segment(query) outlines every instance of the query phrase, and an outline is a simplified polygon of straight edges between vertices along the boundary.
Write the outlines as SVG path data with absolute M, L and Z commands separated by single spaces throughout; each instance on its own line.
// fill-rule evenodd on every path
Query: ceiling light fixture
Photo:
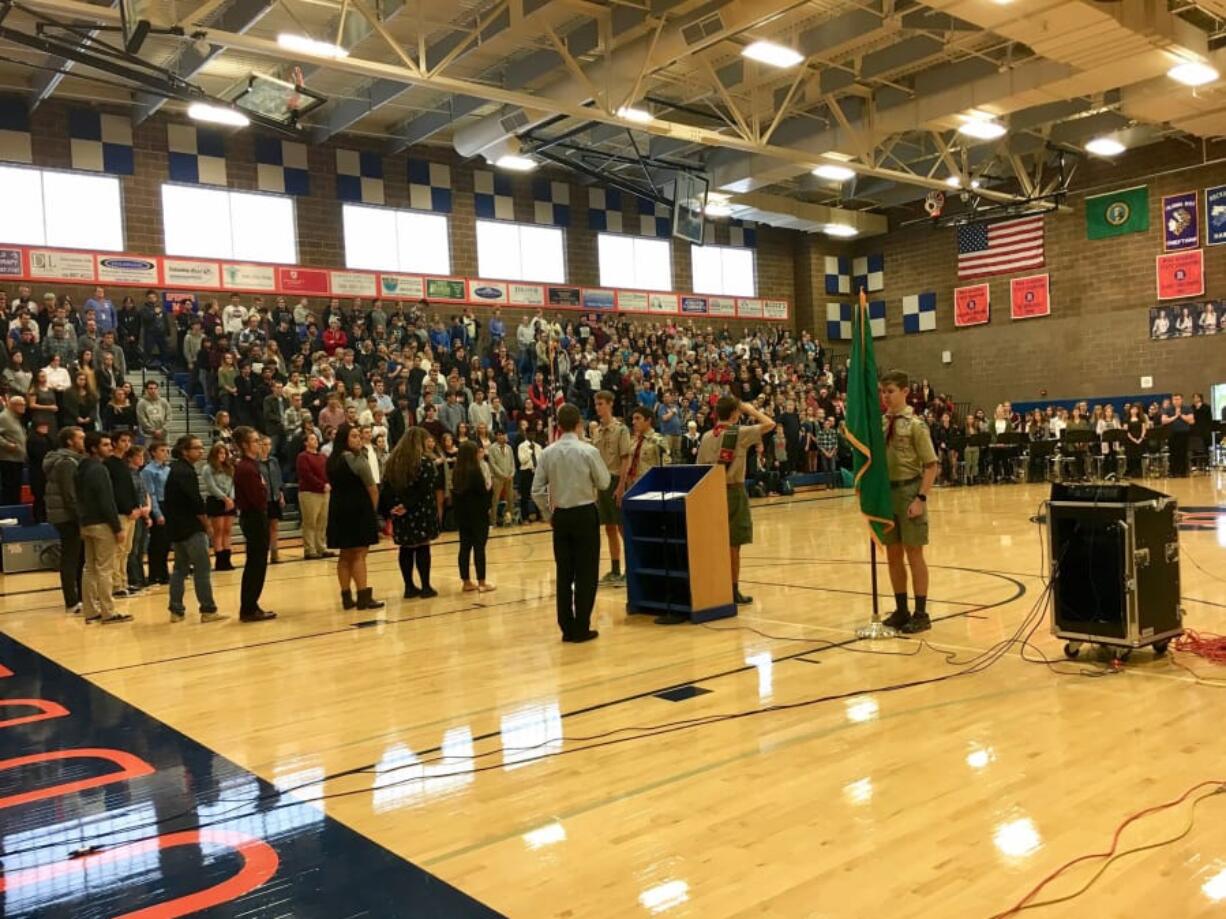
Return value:
M 340 46 L 327 42 L 316 40 L 306 36 L 290 33 L 282 33 L 278 35 L 277 42 L 280 47 L 291 52 L 302 53 L 333 59 L 342 59 L 348 57 L 348 51 Z
M 537 168 L 537 162 L 527 157 L 511 154 L 505 154 L 498 159 L 495 164 L 499 168 L 519 172 L 526 172 L 531 171 Z
M 846 238 L 855 237 L 858 233 L 858 229 L 852 226 L 845 224 L 830 223 L 825 225 L 824 232 L 828 235 L 833 237 Z
M 250 123 L 249 117 L 232 108 L 197 102 L 190 105 L 187 114 L 193 120 L 239 127 L 247 127 Z
M 731 206 L 725 202 L 708 201 L 704 209 L 705 216 L 716 218 L 722 218 L 731 216 L 732 212 Z
M 853 169 L 843 166 L 832 164 L 822 164 L 812 170 L 812 174 L 820 178 L 841 182 L 849 180 L 855 177 L 856 173 Z
M 1097 137 L 1092 139 L 1085 144 L 1085 150 L 1089 153 L 1100 156 L 1107 157 L 1112 157 L 1120 154 L 1125 151 L 1126 147 L 1122 143 L 1115 139 L 1110 137 Z
M 990 117 L 968 116 L 964 122 L 958 129 L 960 133 L 980 140 L 992 140 L 1003 136 L 1007 131 L 1006 127 Z
M 1216 81 L 1221 74 L 1213 67 L 1198 60 L 1187 60 L 1173 66 L 1167 73 L 1168 77 L 1187 86 L 1198 87 Z
M 961 178 L 957 175 L 950 175 L 945 180 L 945 184 L 952 188 L 960 188 L 962 183 Z
M 754 42 L 742 49 L 742 55 L 753 60 L 778 68 L 787 68 L 795 66 L 804 60 L 804 56 L 795 50 L 769 41 L 760 40 Z
M 653 114 L 647 110 L 630 106 L 623 106 L 618 108 L 616 112 L 617 116 L 629 121 L 641 124 L 645 124 L 650 123 L 655 120 Z

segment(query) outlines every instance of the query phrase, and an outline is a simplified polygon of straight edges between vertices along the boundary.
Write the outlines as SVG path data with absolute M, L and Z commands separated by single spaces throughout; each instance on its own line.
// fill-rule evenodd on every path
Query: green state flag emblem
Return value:
M 1086 215 L 1087 237 L 1091 239 L 1103 239 L 1136 232 L 1145 232 L 1149 230 L 1148 191 L 1147 186 L 1139 186 L 1101 195 L 1086 197 Z

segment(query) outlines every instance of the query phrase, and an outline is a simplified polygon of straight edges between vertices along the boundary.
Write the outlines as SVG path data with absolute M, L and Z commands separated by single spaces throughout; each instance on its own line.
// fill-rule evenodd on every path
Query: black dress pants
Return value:
M 266 512 L 262 510 L 245 510 L 240 513 L 239 524 L 245 540 L 246 552 L 240 590 L 240 615 L 251 615 L 260 611 L 259 600 L 264 586 L 269 552 L 269 520 Z
M 169 575 L 168 558 L 171 547 L 167 525 L 165 523 L 158 525 L 149 526 L 148 550 L 148 575 L 150 580 L 160 583 L 168 583 Z
M 53 524 L 60 537 L 60 562 L 59 569 L 61 590 L 66 608 L 70 609 L 81 602 L 81 587 L 84 562 L 84 555 L 79 525 L 74 522 Z
M 23 463 L 16 461 L 0 461 L 0 504 L 7 506 L 13 506 L 21 503 L 21 495 L 23 471 Z
M 475 561 L 477 580 L 484 583 L 486 576 L 486 545 L 489 534 L 489 525 L 487 519 L 476 524 L 466 521 L 459 526 L 459 550 L 458 563 L 460 576 L 464 582 L 470 581 L 470 559 Z
M 1186 477 L 1188 473 L 1189 431 L 1172 431 L 1169 438 L 1169 461 L 1170 465 L 1169 472 L 1172 477 Z
M 574 508 L 558 509 L 553 516 L 553 548 L 555 559 L 557 587 L 556 595 L 558 623 L 564 637 L 576 637 L 584 635 L 590 628 L 591 615 L 596 595 L 600 553 L 600 527 L 597 509 L 593 503 Z

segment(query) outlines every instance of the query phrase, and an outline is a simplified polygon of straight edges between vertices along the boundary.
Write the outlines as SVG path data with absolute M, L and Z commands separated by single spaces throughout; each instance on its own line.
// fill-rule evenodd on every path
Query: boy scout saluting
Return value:
M 906 402 L 909 386 L 908 374 L 894 369 L 882 377 L 881 388 L 887 408 L 883 423 L 886 435 L 887 461 L 895 526 L 885 536 L 889 573 L 896 600 L 896 609 L 884 622 L 906 634 L 922 633 L 932 627 L 926 608 L 929 576 L 923 550 L 928 541 L 927 497 L 935 482 L 940 467 L 927 425 Z M 908 610 L 907 573 L 909 565 L 915 597 L 914 616 Z
M 621 568 L 620 525 L 621 521 L 619 507 L 621 496 L 627 486 L 626 479 L 631 453 L 631 440 L 629 432 L 625 425 L 613 415 L 614 393 L 602 389 L 595 396 L 595 404 L 598 422 L 593 441 L 606 465 L 611 479 L 609 486 L 598 494 L 597 505 L 600 522 L 605 528 L 611 562 L 611 571 L 601 578 L 601 583 L 614 584 L 625 582 Z

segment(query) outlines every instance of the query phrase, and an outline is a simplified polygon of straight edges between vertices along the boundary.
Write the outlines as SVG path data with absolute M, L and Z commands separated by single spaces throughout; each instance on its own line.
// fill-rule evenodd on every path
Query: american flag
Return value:
M 976 224 L 959 227 L 957 233 L 958 257 L 958 276 L 960 280 L 970 279 L 1044 266 L 1044 218 L 1042 214 L 989 224 Z

